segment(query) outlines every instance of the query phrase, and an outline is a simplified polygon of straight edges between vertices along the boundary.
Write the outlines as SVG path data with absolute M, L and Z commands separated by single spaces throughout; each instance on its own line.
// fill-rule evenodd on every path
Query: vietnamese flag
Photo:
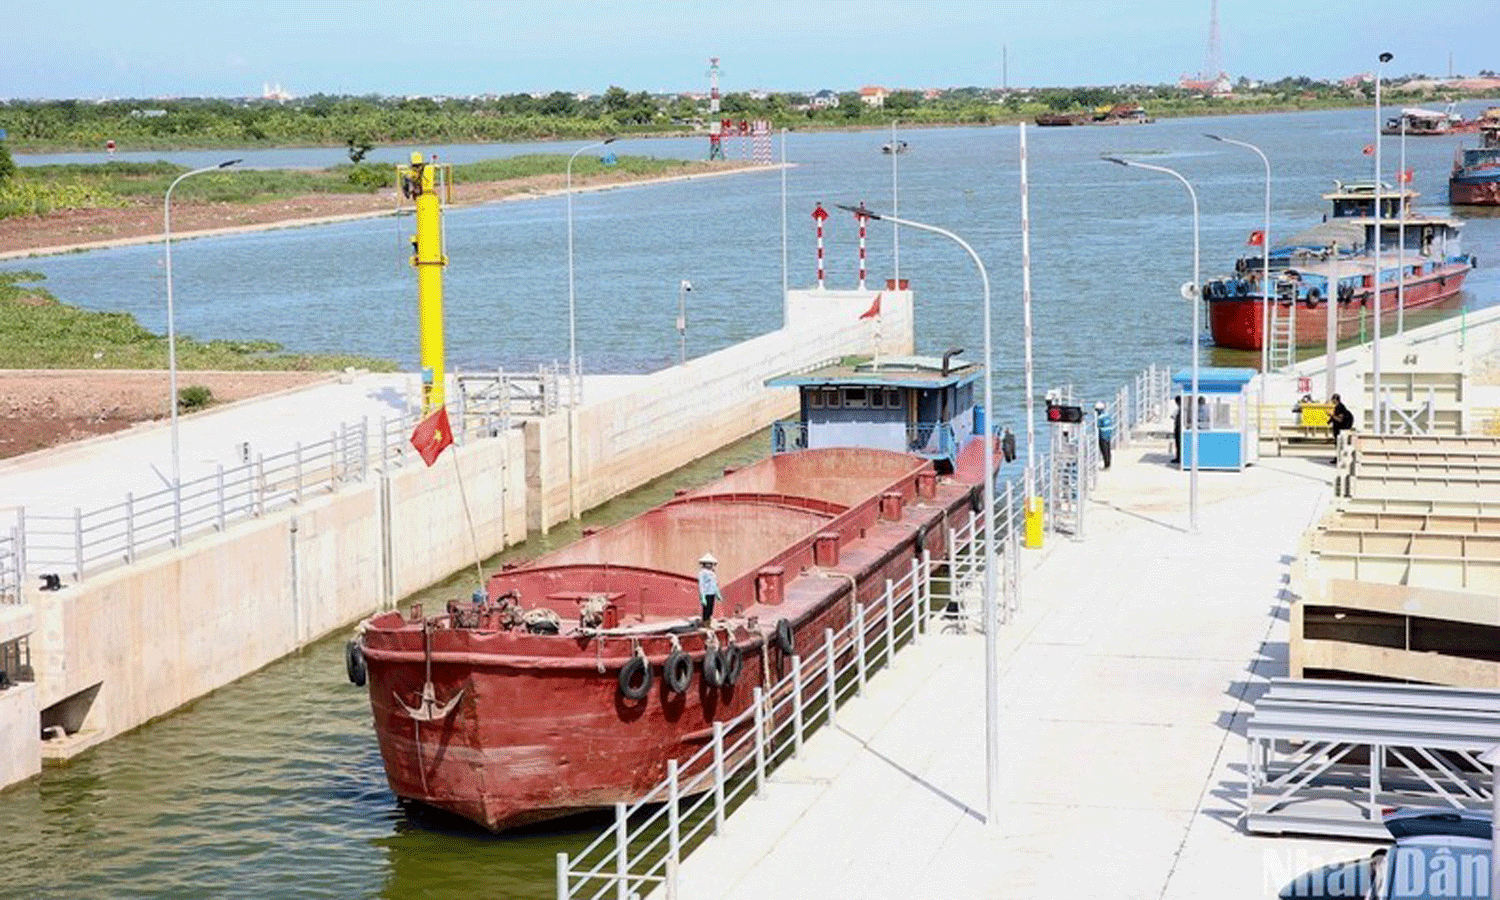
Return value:
M 1256 246 L 1260 246 L 1264 244 L 1265 234 L 1264 230 L 1255 230 L 1251 232 L 1247 241 L 1247 245 Z
M 881 312 L 881 300 L 882 294 L 877 293 L 872 304 L 867 311 L 862 314 L 859 318 L 860 320 L 878 317 Z
M 1398 182 L 1404 184 L 1409 183 L 1412 181 L 1414 174 L 1414 168 L 1409 168 L 1398 173 Z
M 433 465 L 443 450 L 454 442 L 445 406 L 422 420 L 416 427 L 411 436 L 411 442 L 428 467 Z

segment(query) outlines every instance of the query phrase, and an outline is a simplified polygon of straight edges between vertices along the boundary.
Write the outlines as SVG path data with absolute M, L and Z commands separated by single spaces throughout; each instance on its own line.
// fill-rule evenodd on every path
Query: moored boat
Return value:
M 1214 344 L 1232 349 L 1259 350 L 1264 346 L 1268 303 L 1276 304 L 1273 318 L 1294 320 L 1293 339 L 1296 346 L 1315 346 L 1324 343 L 1331 309 L 1340 338 L 1355 337 L 1372 326 L 1375 297 L 1375 242 L 1378 228 L 1381 249 L 1379 301 L 1382 317 L 1434 305 L 1457 295 L 1476 260 L 1461 250 L 1459 235 L 1462 223 L 1453 218 L 1422 216 L 1411 211 L 1417 191 L 1382 184 L 1380 217 L 1375 217 L 1375 184 L 1335 182 L 1335 190 L 1322 196 L 1333 204 L 1331 216 L 1270 250 L 1270 284 L 1263 283 L 1263 257 L 1258 254 L 1238 259 L 1235 275 L 1206 282 L 1202 287 Z
M 950 520 L 969 515 L 981 495 L 984 476 L 983 414 L 973 401 L 982 367 L 952 360 L 911 358 L 862 364 L 837 363 L 770 382 L 800 389 L 799 421 L 779 426 L 773 456 L 529 563 L 494 574 L 472 600 L 451 602 L 440 614 L 388 612 L 366 619 L 349 651 L 366 672 L 374 724 L 389 784 L 398 797 L 461 815 L 495 831 L 638 798 L 665 777 L 668 760 L 685 758 L 712 738 L 714 727 L 748 709 L 754 687 L 778 679 L 793 652 L 851 620 L 855 606 L 874 603 L 886 581 L 906 574 L 920 555 L 944 553 Z M 718 559 L 720 596 L 712 619 L 701 620 L 696 569 L 708 553 Z
M 1459 149 L 1449 181 L 1449 199 L 1452 204 L 1495 206 L 1500 205 L 1500 106 L 1486 111 L 1479 120 L 1479 147 Z

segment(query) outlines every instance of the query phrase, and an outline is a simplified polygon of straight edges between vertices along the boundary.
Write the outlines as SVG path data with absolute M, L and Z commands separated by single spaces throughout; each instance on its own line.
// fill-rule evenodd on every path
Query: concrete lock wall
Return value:
M 41 759 L 37 733 L 39 707 L 37 686 L 30 682 L 16 682 L 0 690 L 0 787 L 26 779 L 40 771 Z M 2 604 L 0 608 L 0 643 L 6 643 L 26 636 L 33 631 L 33 612 L 30 607 L 17 604 Z
M 530 526 L 542 530 L 684 465 L 797 411 L 795 390 L 765 388 L 765 379 L 835 357 L 878 350 L 884 356 L 907 355 L 913 348 L 913 297 L 909 291 L 789 291 L 785 328 L 641 378 L 633 390 L 583 405 L 575 412 L 570 462 L 569 411 L 565 410 L 528 425 L 527 449 Z M 861 318 L 880 295 L 879 317 Z

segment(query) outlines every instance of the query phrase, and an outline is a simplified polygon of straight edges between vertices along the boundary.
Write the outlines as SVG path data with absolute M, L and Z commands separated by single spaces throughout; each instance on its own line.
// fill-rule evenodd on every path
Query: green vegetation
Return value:
M 191 412 L 205 408 L 212 404 L 214 399 L 211 389 L 204 385 L 189 385 L 178 390 L 178 406 L 179 412 Z
M 96 164 L 35 166 L 19 169 L 15 179 L 0 183 L 0 220 L 11 216 L 42 215 L 54 210 L 119 207 L 144 203 L 159 204 L 170 183 L 189 168 L 164 162 L 142 163 L 112 162 Z M 254 203 L 318 193 L 369 193 L 395 187 L 395 170 L 391 166 L 360 162 L 319 170 L 228 170 L 212 172 L 181 182 L 174 193 L 174 202 Z M 456 184 L 501 181 L 565 173 L 568 156 L 559 154 L 535 154 L 454 166 Z M 623 155 L 610 169 L 639 177 L 669 174 L 694 166 L 694 162 Z M 600 173 L 606 168 L 595 156 L 581 157 L 573 164 L 574 175 L 583 177 Z
M 0 103 L 0 128 L 7 129 L 12 146 L 29 152 L 102 149 L 108 139 L 127 150 L 276 146 L 344 147 L 356 167 L 371 147 L 396 143 L 471 143 L 695 132 L 707 127 L 708 99 L 678 94 L 648 94 L 611 86 L 603 94 L 585 98 L 559 91 L 540 96 L 521 94 L 460 98 L 404 98 L 315 95 L 290 101 L 210 99 L 78 101 L 9 101 Z M 1301 76 L 1257 84 L 1240 78 L 1231 97 L 1206 97 L 1173 84 L 1001 90 L 976 86 L 933 91 L 892 90 L 879 108 L 864 104 L 858 92 L 778 93 L 729 92 L 721 101 L 723 119 L 768 119 L 777 128 L 877 127 L 894 119 L 911 124 L 984 124 L 1024 120 L 1041 112 L 1085 109 L 1125 102 L 1142 103 L 1152 115 L 1186 115 L 1359 106 L 1372 102 L 1373 84 L 1317 81 Z M 1462 99 L 1460 94 L 1410 75 L 1388 79 L 1385 93 L 1392 104 Z
M 129 313 L 87 311 L 63 303 L 37 285 L 44 277 L 33 271 L 0 272 L 0 360 L 9 368 L 81 368 L 164 369 L 168 366 L 166 337 L 147 331 Z M 180 336 L 177 341 L 178 367 L 185 370 L 334 371 L 353 366 L 378 371 L 395 371 L 395 365 L 388 361 L 351 356 L 287 354 L 280 345 L 267 341 L 200 341 Z

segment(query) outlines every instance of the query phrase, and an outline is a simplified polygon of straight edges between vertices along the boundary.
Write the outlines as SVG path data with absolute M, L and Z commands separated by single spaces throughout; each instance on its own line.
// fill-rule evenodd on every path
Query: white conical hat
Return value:
M 699 563 L 705 565 L 716 565 L 718 561 L 714 555 L 711 553 L 706 553 L 700 558 Z

